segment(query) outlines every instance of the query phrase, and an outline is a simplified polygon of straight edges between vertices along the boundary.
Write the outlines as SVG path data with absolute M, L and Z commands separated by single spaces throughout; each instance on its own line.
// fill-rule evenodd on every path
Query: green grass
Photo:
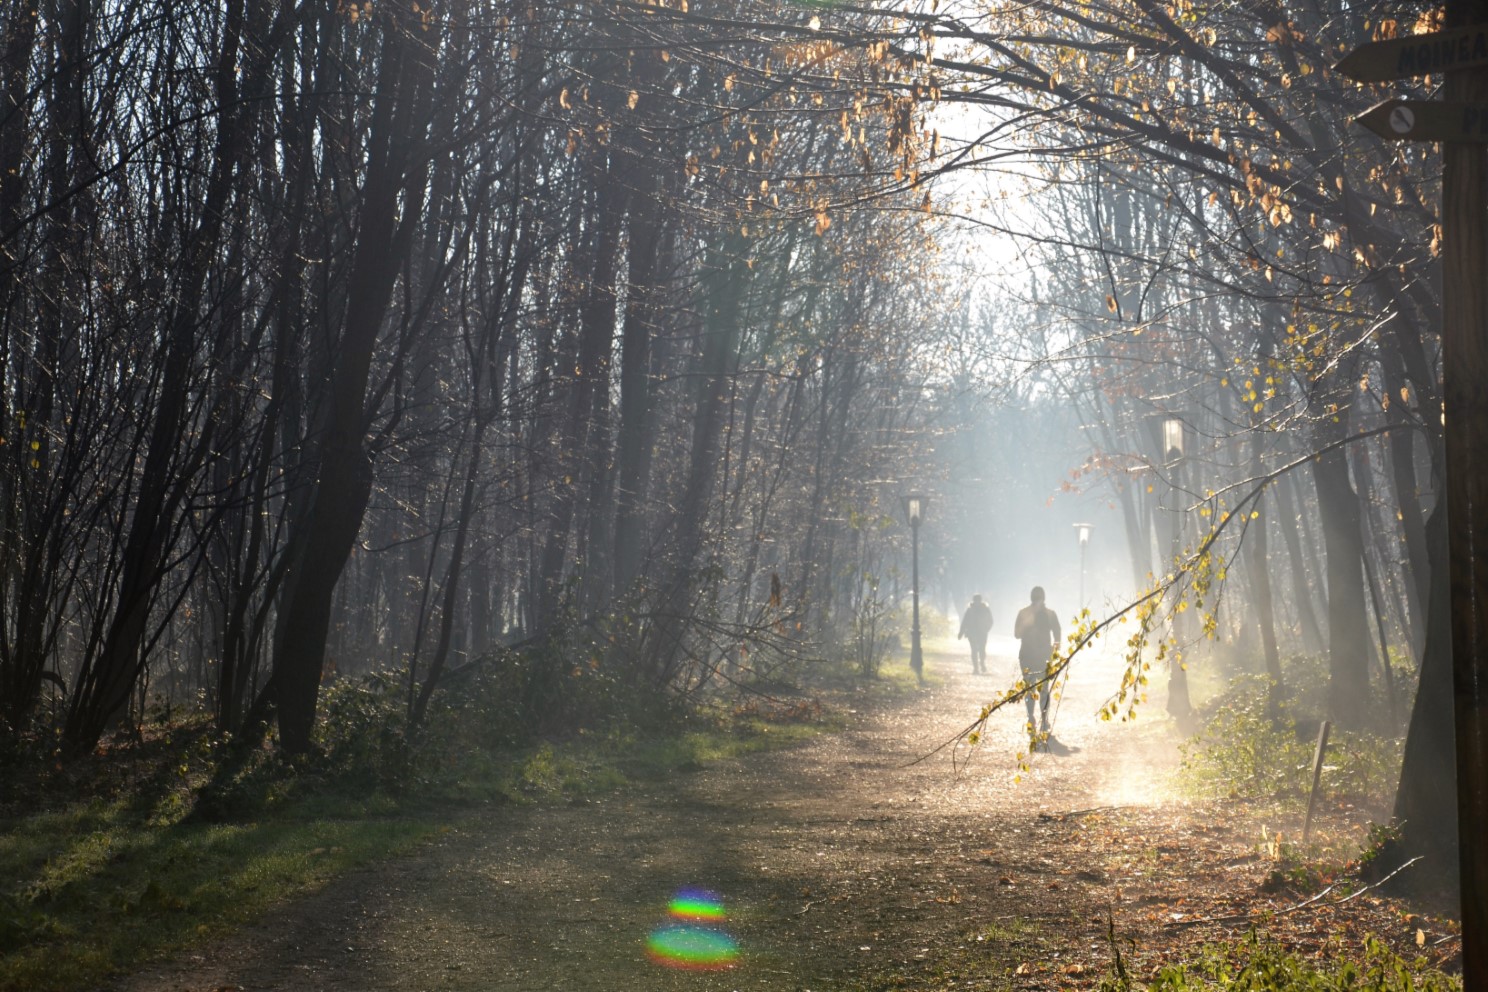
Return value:
M 1334 992 L 1461 992 L 1461 981 L 1429 968 L 1424 961 L 1403 958 L 1375 939 L 1366 940 L 1362 954 L 1349 960 L 1338 953 L 1327 953 L 1318 958 L 1284 950 L 1275 940 L 1254 933 L 1247 939 L 1235 944 L 1209 946 L 1194 960 L 1161 968 L 1150 982 L 1133 981 L 1119 952 L 1108 976 L 1100 983 L 1100 992 Z
M 189 816 L 194 799 L 221 759 L 201 733 L 160 734 L 148 757 L 107 767 L 71 801 L 56 797 L 57 786 L 43 791 L 52 805 L 29 811 L 14 805 L 0 810 L 0 992 L 76 992 L 241 925 L 360 866 L 380 862 L 411 848 L 460 822 L 476 804 L 493 801 L 524 803 L 619 790 L 631 783 L 699 770 L 707 763 L 792 745 L 841 726 L 842 718 L 806 701 L 792 707 L 703 709 L 667 731 L 645 734 L 633 729 L 585 733 L 522 747 L 444 747 L 423 758 L 439 767 L 396 789 L 370 785 L 363 756 L 342 770 L 288 767 L 263 759 L 235 780 L 213 817 Z
M 972 940 L 979 942 L 1011 943 L 1019 941 L 1026 941 L 1043 935 L 1043 926 L 1037 921 L 1021 917 L 1009 917 L 1004 920 L 986 924 L 977 929 L 972 936 Z
M 350 869 L 404 850 L 442 829 L 438 818 L 392 815 L 349 799 L 334 804 L 323 799 L 282 809 L 263 821 L 237 824 L 164 823 L 141 816 L 125 802 L 94 802 L 0 822 L 0 877 L 20 881 L 0 899 L 0 988 L 8 992 L 59 992 L 96 986 L 104 977 L 252 919 L 279 902 L 311 891 Z

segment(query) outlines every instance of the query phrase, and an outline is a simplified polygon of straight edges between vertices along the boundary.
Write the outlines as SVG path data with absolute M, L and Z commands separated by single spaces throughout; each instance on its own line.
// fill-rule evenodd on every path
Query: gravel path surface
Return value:
M 1091 981 L 1106 964 L 1105 913 L 1120 891 L 1103 866 L 1085 862 L 1073 835 L 1093 809 L 1148 807 L 1165 800 L 1155 783 L 1177 757 L 1163 720 L 1147 727 L 1100 724 L 1092 715 L 1117 677 L 1114 659 L 1083 660 L 1059 711 L 1056 731 L 1069 753 L 1038 756 L 1031 775 L 1012 782 L 1023 711 L 996 715 L 987 744 L 969 765 L 954 766 L 948 751 L 914 763 L 972 721 L 981 703 L 1013 677 L 1012 640 L 993 638 L 990 677 L 972 677 L 967 657 L 952 642 L 926 653 L 932 686 L 896 708 L 853 712 L 848 729 L 796 747 L 707 766 L 612 797 L 551 806 L 494 808 L 407 857 L 354 874 L 207 948 L 116 984 L 117 992 L 184 990 L 596 990 L 816 990 L 941 988 L 956 974 L 959 988 L 1022 988 Z M 740 954 L 727 970 L 697 971 L 660 966 L 646 956 L 646 936 L 665 919 L 668 900 L 683 886 L 705 886 L 722 900 Z

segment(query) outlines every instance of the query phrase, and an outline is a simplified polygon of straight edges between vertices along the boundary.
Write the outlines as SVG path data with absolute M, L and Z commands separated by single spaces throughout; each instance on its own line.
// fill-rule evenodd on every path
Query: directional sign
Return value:
M 1357 47 L 1335 65 L 1335 70 L 1352 79 L 1362 82 L 1378 82 L 1439 73 L 1449 70 L 1488 64 L 1488 24 L 1467 27 L 1421 35 L 1410 36 L 1362 44 Z
M 1360 124 L 1384 138 L 1394 140 L 1488 143 L 1488 104 L 1479 104 L 1391 99 L 1376 105 L 1355 119 L 1355 123 Z

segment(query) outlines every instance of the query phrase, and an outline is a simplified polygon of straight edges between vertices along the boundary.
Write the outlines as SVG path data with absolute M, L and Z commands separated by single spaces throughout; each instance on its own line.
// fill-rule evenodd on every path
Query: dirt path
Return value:
M 908 764 L 970 722 L 980 703 L 1012 675 L 1011 643 L 994 641 L 993 677 L 972 678 L 965 657 L 950 643 L 927 657 L 934 685 L 897 710 L 854 713 L 849 730 L 791 749 L 710 766 L 622 796 L 553 807 L 496 809 L 413 856 L 351 876 L 208 949 L 117 985 L 119 992 L 178 990 L 623 990 L 824 990 L 946 987 L 936 979 L 949 970 L 979 977 L 956 988 L 993 989 L 1090 983 L 1107 962 L 1105 910 L 1138 880 L 1113 877 L 1109 864 L 1091 863 L 1076 835 L 1101 819 L 1089 809 L 1157 802 L 1149 772 L 1154 753 L 1169 764 L 1177 757 L 1160 727 L 1140 731 L 1096 722 L 1091 716 L 1112 681 L 1113 662 L 1092 660 L 1078 673 L 1059 711 L 1057 733 L 1071 753 L 1038 757 L 1033 774 L 1014 786 L 1011 759 L 1023 712 L 997 719 L 990 747 L 958 775 L 946 757 Z M 668 899 L 682 886 L 704 886 L 722 897 L 740 953 L 735 968 L 711 973 L 661 967 L 645 956 L 645 936 L 663 919 Z

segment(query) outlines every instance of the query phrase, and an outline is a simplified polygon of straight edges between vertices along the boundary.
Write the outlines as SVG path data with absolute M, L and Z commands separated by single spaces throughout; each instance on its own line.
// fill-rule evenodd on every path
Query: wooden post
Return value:
M 1450 558 L 1452 632 L 1462 907 L 1463 988 L 1488 990 L 1488 448 L 1482 441 L 1488 434 L 1488 229 L 1485 149 L 1479 145 L 1448 141 L 1443 147 L 1443 323 L 1442 336 L 1447 499 Z M 1488 70 L 1476 67 L 1446 73 L 1444 97 L 1448 100 L 1481 102 L 1488 98 Z M 1488 22 L 1488 0 L 1448 0 L 1445 27 L 1454 28 Z
M 1331 726 L 1329 721 L 1324 720 L 1320 725 L 1313 764 L 1312 780 L 1307 811 L 1303 827 L 1302 840 L 1304 844 L 1308 842 L 1319 789 L 1322 766 Z

